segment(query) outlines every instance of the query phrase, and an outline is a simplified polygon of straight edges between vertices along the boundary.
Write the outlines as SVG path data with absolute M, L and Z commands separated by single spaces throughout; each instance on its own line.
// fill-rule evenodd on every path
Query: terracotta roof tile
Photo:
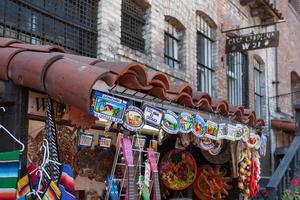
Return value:
M 1 38 L 0 43 L 0 47 L 7 47 L 12 44 L 17 43 L 22 43 L 22 42 L 16 39 L 8 38 Z
M 18 48 L 12 48 L 6 47 L 8 48 L 0 48 L 0 79 L 4 80 L 8 80 L 8 65 L 12 58 L 18 53 L 25 50 L 23 50 Z
M 34 52 L 28 51 L 24 51 L 15 55 L 11 60 L 9 64 L 8 75 L 10 79 L 12 79 L 15 84 L 21 85 L 25 85 L 30 88 L 40 91 L 45 91 L 44 84 L 44 76 L 47 69 L 53 63 L 64 56 L 60 55 L 62 54 L 54 53 Z
M 166 100 L 186 106 L 226 116 L 252 126 L 260 126 L 264 125 L 263 120 L 256 121 L 255 111 L 246 110 L 241 106 L 230 106 L 226 100 L 212 99 L 209 94 L 192 90 L 192 84 L 186 83 L 179 85 L 172 85 L 167 75 L 161 72 L 148 72 L 144 66 L 138 63 L 112 62 L 106 62 L 98 59 L 64 53 L 64 49 L 57 46 L 45 45 L 34 45 L 22 44 L 17 40 L 4 38 L 0 38 L 0 80 L 6 80 L 11 79 L 14 83 L 43 92 L 63 101 L 67 104 L 74 106 L 85 112 L 88 112 L 91 92 L 93 86 L 97 80 L 103 80 L 108 86 L 120 85 L 127 88 L 137 90 L 163 100 Z

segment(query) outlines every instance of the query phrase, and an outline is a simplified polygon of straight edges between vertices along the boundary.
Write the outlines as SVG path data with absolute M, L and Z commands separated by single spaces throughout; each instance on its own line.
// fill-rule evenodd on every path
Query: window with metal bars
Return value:
M 263 74 L 263 63 L 262 63 L 256 59 L 253 60 L 254 70 L 254 95 L 255 111 L 257 116 L 260 117 L 262 116 L 262 107 L 264 95 L 263 94 L 263 87 L 264 83 Z
M 238 52 L 236 53 L 231 53 L 227 55 L 227 87 L 228 99 L 231 104 L 236 105 L 242 105 L 246 107 L 247 108 L 249 108 L 249 89 L 248 68 L 248 55 L 244 53 Z
M 212 74 L 214 71 L 212 67 L 213 63 L 214 43 L 214 30 L 204 18 L 205 17 L 197 15 L 197 78 L 198 83 L 197 86 L 198 91 L 206 92 L 212 95 Z
M 136 50 L 143 52 L 145 51 L 145 43 L 143 31 L 145 24 L 145 20 L 144 18 L 146 9 L 140 5 L 134 0 L 122 0 L 122 5 L 121 10 L 122 14 L 121 19 L 121 43 L 124 45 Z
M 97 20 L 98 0 L 24 0 L 20 1 L 12 0 L 0 0 L 0 37 L 9 37 L 19 39 L 25 42 L 35 44 L 56 44 L 61 46 L 68 50 L 68 52 L 92 57 L 96 57 L 97 37 Z
M 180 36 L 179 38 L 180 31 L 173 25 L 170 22 L 166 21 L 165 20 L 165 25 L 164 44 L 165 45 L 164 52 L 164 57 L 165 63 L 171 67 L 176 68 L 174 69 L 179 69 L 181 63 L 179 59 L 179 54 Z

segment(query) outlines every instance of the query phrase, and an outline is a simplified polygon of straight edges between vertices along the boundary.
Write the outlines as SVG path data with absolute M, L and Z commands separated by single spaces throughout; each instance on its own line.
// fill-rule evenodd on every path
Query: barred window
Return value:
M 174 69 L 179 69 L 181 63 L 179 57 L 180 36 L 180 32 L 173 24 L 168 21 L 165 21 L 165 25 L 164 44 L 165 45 L 164 52 L 164 57 L 165 63 L 171 67 L 176 68 Z
M 145 51 L 145 41 L 143 35 L 143 30 L 145 25 L 145 21 L 144 17 L 145 15 L 146 7 L 145 5 L 143 6 L 135 0 L 122 0 L 122 6 L 121 13 L 122 11 L 121 24 L 121 43 L 124 45 L 136 50 L 143 52 Z
M 254 98 L 255 107 L 255 111 L 257 116 L 260 117 L 262 116 L 263 98 L 264 98 L 263 89 L 264 82 L 263 73 L 263 63 L 256 59 L 253 60 L 254 70 L 254 92 L 255 100 Z
M 244 53 L 238 52 L 236 53 L 231 53 L 227 55 L 227 85 L 228 99 L 231 104 L 236 105 L 244 105 L 247 109 L 249 106 L 249 95 L 248 74 L 248 55 Z
M 96 57 L 97 37 L 97 20 L 98 0 L 26 0 L 22 1 L 6 0 L 0 0 L 0 37 L 9 37 L 19 39 L 25 42 L 35 44 L 56 44 L 66 48 L 69 52 L 92 57 Z
M 213 63 L 214 41 L 214 30 L 208 22 L 209 21 L 205 20 L 203 16 L 198 15 L 197 18 L 197 72 L 198 82 L 197 87 L 198 91 L 208 92 L 206 93 L 212 94 L 212 77 L 213 69 L 212 67 Z

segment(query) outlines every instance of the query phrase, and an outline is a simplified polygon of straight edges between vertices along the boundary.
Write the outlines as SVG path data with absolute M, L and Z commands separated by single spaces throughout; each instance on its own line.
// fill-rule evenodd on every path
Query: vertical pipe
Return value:
M 275 50 L 275 93 L 276 99 L 275 97 L 276 105 L 276 111 L 279 112 L 280 110 L 278 100 L 279 90 L 278 86 L 279 88 L 279 81 L 278 83 L 279 76 L 278 78 L 279 70 L 279 54 L 278 47 L 276 47 Z M 274 5 L 276 9 L 277 7 L 277 0 L 274 0 Z M 275 25 L 275 31 L 277 31 L 278 30 L 277 25 L 276 23 Z

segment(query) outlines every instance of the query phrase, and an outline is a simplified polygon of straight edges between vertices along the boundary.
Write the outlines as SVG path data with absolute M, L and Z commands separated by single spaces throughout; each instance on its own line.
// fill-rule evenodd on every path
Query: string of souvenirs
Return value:
M 135 106 L 129 105 L 127 101 L 102 93 L 98 91 L 94 91 L 92 97 L 90 110 L 90 114 L 103 119 L 119 123 L 127 130 L 135 132 L 142 130 L 145 124 L 155 128 L 161 129 L 169 134 L 186 134 L 191 132 L 195 137 L 200 139 L 200 146 L 206 150 L 213 148 L 216 140 L 227 139 L 225 140 L 236 141 L 242 140 L 251 148 L 260 149 L 262 146 L 262 152 L 264 152 L 266 147 L 266 139 L 264 135 L 257 134 L 248 127 L 247 125 L 237 124 L 236 125 L 222 122 L 221 123 L 217 123 L 211 120 L 205 120 L 198 114 L 190 114 L 186 112 L 182 112 L 177 115 L 176 113 L 170 110 L 163 110 L 157 107 L 146 105 L 141 109 Z

